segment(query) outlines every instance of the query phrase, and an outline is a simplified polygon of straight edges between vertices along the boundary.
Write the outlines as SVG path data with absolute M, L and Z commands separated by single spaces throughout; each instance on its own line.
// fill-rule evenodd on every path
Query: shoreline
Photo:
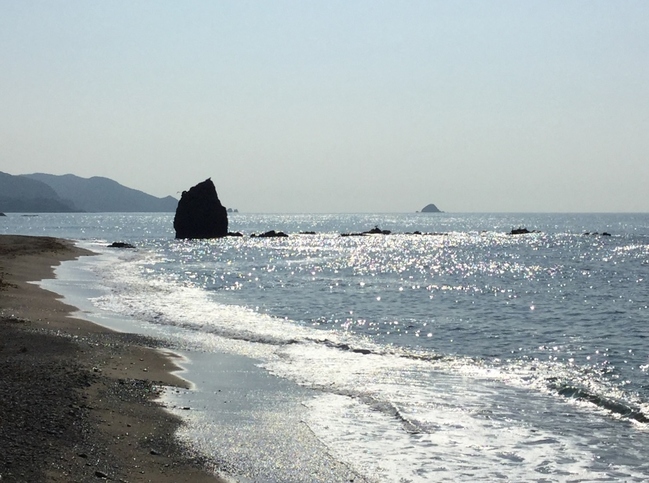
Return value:
M 169 354 L 162 352 L 156 340 L 140 335 L 116 332 L 91 322 L 69 316 L 76 308 L 61 302 L 58 295 L 30 282 L 54 277 L 54 267 L 63 261 L 94 254 L 65 240 L 48 237 L 0 235 L 0 448 L 0 478 L 5 481 L 88 481 L 105 479 L 134 482 L 222 482 L 207 461 L 183 447 L 173 436 L 182 421 L 154 400 L 165 390 L 161 386 L 189 387 L 189 383 L 172 372 L 179 370 Z

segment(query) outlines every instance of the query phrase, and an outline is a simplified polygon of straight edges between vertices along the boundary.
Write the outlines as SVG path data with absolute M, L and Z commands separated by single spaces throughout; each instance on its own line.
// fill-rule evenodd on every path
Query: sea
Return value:
M 192 389 L 168 388 L 160 402 L 186 422 L 176 436 L 219 469 L 219 474 L 232 482 L 649 482 L 649 214 L 258 214 L 230 213 L 230 229 L 245 236 L 210 240 L 175 240 L 172 214 L 12 214 L 0 220 L 0 233 L 55 236 L 72 239 L 99 255 L 61 264 L 55 280 L 41 282 L 81 310 L 79 315 L 112 328 L 154 336 L 177 355 Z M 249 237 L 270 230 L 286 232 L 286 238 Z M 107 248 L 114 241 L 132 243 L 135 249 Z M 376 227 L 391 234 L 341 235 L 368 231 Z M 524 227 L 531 233 L 511 235 L 512 229 Z

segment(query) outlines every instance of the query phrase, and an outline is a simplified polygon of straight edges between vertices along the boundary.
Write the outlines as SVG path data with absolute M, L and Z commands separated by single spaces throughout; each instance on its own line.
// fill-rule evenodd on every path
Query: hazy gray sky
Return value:
M 158 196 L 173 195 L 211 176 L 225 205 L 249 212 L 411 212 L 431 202 L 447 212 L 519 211 L 649 211 L 649 1 L 636 1 L 228 1 L 58 1 L 0 0 L 0 170 L 14 174 L 37 172 L 107 177 Z

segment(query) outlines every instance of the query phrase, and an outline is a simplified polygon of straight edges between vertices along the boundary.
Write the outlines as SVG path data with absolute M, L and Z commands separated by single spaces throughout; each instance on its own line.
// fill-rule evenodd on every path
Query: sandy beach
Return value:
M 139 335 L 119 333 L 81 319 L 70 317 L 75 308 L 64 304 L 52 293 L 31 282 L 53 277 L 53 268 L 62 261 L 93 254 L 76 247 L 69 241 L 54 238 L 5 235 L 0 237 L 0 449 L 0 481 L 36 482 L 41 481 L 82 482 L 102 480 L 134 482 L 219 482 L 206 463 L 177 444 L 173 435 L 181 420 L 166 412 L 155 400 L 163 386 L 186 387 L 187 382 L 174 375 L 173 355 L 156 348 L 156 341 Z

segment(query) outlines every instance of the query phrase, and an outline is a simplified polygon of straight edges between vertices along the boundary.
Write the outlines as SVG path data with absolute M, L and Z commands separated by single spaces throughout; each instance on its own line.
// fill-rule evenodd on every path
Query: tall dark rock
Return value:
M 195 186 L 188 191 L 184 191 L 177 207 L 174 220 L 174 228 L 176 232 L 176 238 L 215 238 L 227 236 L 228 230 L 228 221 L 226 208 L 220 202 L 213 182 L 209 178 Z

